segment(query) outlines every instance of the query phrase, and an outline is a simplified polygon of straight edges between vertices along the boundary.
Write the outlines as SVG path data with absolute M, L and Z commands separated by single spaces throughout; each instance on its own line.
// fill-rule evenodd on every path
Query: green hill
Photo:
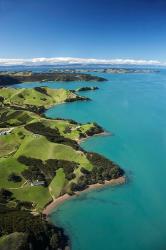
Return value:
M 40 73 L 28 71 L 24 72 L 20 71 L 21 72 L 0 72 L 0 85 L 4 86 L 5 85 L 10 85 L 19 83 L 24 82 L 49 82 L 47 81 L 53 82 L 57 82 L 62 81 L 60 82 L 66 81 L 64 82 L 74 81 L 78 82 L 79 81 L 95 81 L 100 82 L 107 81 L 105 78 L 96 76 L 95 75 L 79 73 L 67 72 L 40 72 Z
M 42 107 L 46 109 L 54 105 L 66 102 L 70 102 L 80 100 L 87 100 L 87 98 L 76 95 L 76 94 L 69 90 L 61 89 L 50 89 L 46 87 L 37 87 L 33 89 L 27 89 L 21 88 L 23 89 L 11 88 L 1 88 L 0 91 L 0 99 L 4 105 L 14 106 L 17 107 L 26 108 L 34 106 L 37 108 Z

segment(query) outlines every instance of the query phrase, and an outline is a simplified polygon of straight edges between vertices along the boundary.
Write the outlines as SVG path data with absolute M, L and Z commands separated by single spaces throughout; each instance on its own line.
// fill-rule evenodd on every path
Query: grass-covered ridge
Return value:
M 22 89 L 12 88 L 6 88 L 2 87 L 4 88 L 0 88 L 0 102 L 5 105 L 24 108 L 29 108 L 34 107 L 38 108 L 43 107 L 43 109 L 46 109 L 54 105 L 66 102 L 70 102 L 80 100 L 87 100 L 87 98 L 76 95 L 76 94 L 69 90 L 61 89 L 50 89 L 46 87 L 37 87 L 32 89 L 20 88 Z

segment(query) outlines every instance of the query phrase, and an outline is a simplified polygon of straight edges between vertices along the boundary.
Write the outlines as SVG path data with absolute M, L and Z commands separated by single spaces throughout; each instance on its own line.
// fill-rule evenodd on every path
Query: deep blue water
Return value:
M 112 132 L 113 136 L 99 136 L 91 138 L 82 144 L 85 149 L 98 152 L 117 162 L 123 168 L 124 168 L 129 179 L 128 183 L 122 186 L 114 187 L 109 187 L 83 194 L 79 197 L 66 202 L 53 212 L 51 216 L 51 221 L 63 227 L 70 237 L 73 250 L 103 250 L 107 249 L 114 250 L 162 250 L 166 249 L 166 71 L 162 70 L 161 73 L 143 74 L 112 74 L 100 75 L 109 79 L 109 82 L 97 83 L 55 83 L 43 84 L 52 87 L 62 87 L 70 89 L 82 86 L 98 86 L 100 90 L 83 93 L 92 99 L 92 101 L 86 102 L 77 102 L 68 104 L 60 105 L 47 111 L 47 115 L 51 117 L 60 117 L 71 118 L 82 122 L 95 121 L 104 127 L 107 131 Z M 34 85 L 30 84 L 22 84 L 18 88 L 23 86 L 30 87 Z

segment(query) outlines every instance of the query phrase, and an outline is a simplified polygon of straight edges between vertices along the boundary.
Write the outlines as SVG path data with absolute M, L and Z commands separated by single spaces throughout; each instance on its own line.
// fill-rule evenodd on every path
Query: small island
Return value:
M 161 72 L 157 69 L 158 70 L 153 69 L 141 68 L 124 68 L 116 67 L 118 68 L 103 67 L 103 64 L 102 67 L 95 67 L 97 68 L 92 67 L 88 67 L 83 69 L 82 68 L 74 69 L 76 68 L 70 69 L 54 70 L 54 72 L 58 72 L 57 71 L 65 73 L 78 73 L 82 74 L 93 73 L 100 73 L 117 74 L 134 74 L 134 73 L 138 74 L 147 73 L 147 74 L 152 73 L 157 73 Z
M 91 91 L 100 89 L 96 86 L 93 86 L 89 87 L 81 87 L 76 89 L 75 91 L 77 92 L 86 91 Z
M 69 100 L 75 101 L 84 99 L 70 91 L 62 89 L 51 89 L 44 87 L 43 88 L 25 89 L 1 88 L 0 97 L 0 209 L 0 223 L 1 227 L 0 236 L 0 249 L 6 247 L 16 249 L 23 249 L 23 246 L 30 244 L 38 249 L 65 249 L 69 243 L 69 239 L 64 233 L 62 229 L 52 225 L 48 222 L 46 216 L 50 210 L 50 206 L 54 206 L 61 201 L 87 189 L 92 186 L 104 185 L 108 183 L 122 183 L 124 179 L 124 171 L 114 162 L 96 153 L 85 151 L 80 145 L 81 140 L 88 137 L 104 133 L 104 129 L 94 122 L 84 124 L 78 123 L 72 120 L 67 120 L 59 118 L 53 119 L 46 118 L 43 112 L 46 108 L 65 102 Z M 43 108 L 38 112 L 39 106 Z

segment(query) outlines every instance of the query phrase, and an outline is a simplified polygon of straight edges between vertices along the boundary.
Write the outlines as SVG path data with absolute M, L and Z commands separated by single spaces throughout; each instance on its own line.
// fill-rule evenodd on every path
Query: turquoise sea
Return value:
M 52 117 L 58 117 L 71 118 L 81 122 L 95 121 L 104 127 L 106 131 L 112 132 L 112 136 L 96 136 L 85 141 L 82 145 L 86 150 L 98 152 L 117 162 L 125 170 L 128 177 L 128 181 L 125 185 L 114 187 L 108 187 L 98 190 L 85 193 L 78 197 L 70 200 L 59 206 L 51 215 L 51 221 L 64 228 L 71 240 L 72 250 L 166 250 L 166 71 L 162 69 L 160 73 L 142 74 L 99 74 L 105 77 L 110 81 L 101 83 L 83 83 L 79 82 L 65 83 L 44 83 L 44 85 L 55 88 L 60 87 L 71 89 L 77 88 L 81 86 L 97 86 L 101 89 L 94 91 L 81 93 L 89 97 L 93 100 L 86 102 L 76 102 L 68 104 L 59 105 L 51 109 L 46 112 L 47 116 Z M 18 87 L 30 87 L 43 84 L 20 84 Z

